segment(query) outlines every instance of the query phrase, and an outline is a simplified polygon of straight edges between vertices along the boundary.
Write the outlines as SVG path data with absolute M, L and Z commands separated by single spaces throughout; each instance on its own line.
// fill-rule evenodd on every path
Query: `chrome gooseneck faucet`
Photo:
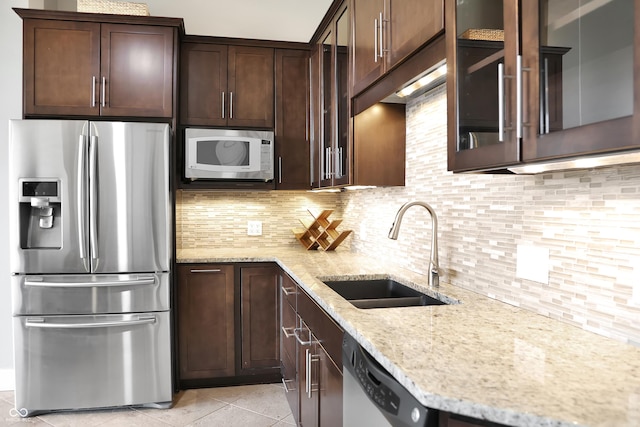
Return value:
M 424 207 L 430 214 L 432 222 L 432 231 L 431 250 L 429 266 L 429 270 L 428 285 L 431 287 L 439 287 L 439 266 L 438 255 L 437 232 L 437 217 L 435 212 L 431 206 L 424 202 L 415 201 L 413 202 L 408 202 L 401 206 L 396 215 L 395 219 L 388 236 L 390 239 L 397 240 L 402 219 L 406 211 L 412 206 L 417 205 Z

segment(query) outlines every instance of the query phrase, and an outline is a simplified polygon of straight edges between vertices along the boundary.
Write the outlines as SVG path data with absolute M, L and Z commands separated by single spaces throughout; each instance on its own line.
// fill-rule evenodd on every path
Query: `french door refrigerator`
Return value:
M 15 400 L 17 413 L 26 417 L 42 412 L 133 405 L 169 407 L 172 401 L 170 323 L 170 281 L 172 217 L 169 171 L 169 128 L 167 124 L 46 120 L 11 120 L 10 127 L 10 254 L 16 387 Z

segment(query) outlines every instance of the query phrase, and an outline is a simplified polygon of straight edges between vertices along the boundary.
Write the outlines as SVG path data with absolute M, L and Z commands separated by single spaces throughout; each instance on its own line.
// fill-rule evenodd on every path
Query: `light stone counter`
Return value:
M 441 306 L 358 310 L 322 283 L 317 277 L 365 276 L 390 277 L 420 289 L 433 296 L 439 296 L 427 288 L 427 277 L 346 251 L 326 252 L 268 248 L 263 250 L 179 250 L 177 256 L 179 263 L 206 262 L 254 262 L 275 261 L 297 281 L 349 334 L 353 336 L 402 384 L 425 406 L 514 426 L 640 426 L 640 349 L 591 333 L 570 325 L 443 283 L 436 292 L 461 303 Z

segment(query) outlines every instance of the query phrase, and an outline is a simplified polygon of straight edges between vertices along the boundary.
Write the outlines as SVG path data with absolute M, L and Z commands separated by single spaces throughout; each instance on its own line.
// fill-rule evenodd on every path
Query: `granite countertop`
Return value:
M 427 289 L 427 277 L 380 261 L 345 251 L 325 252 L 288 248 L 266 248 L 243 250 L 178 250 L 178 263 L 213 262 L 276 262 L 296 280 L 336 321 L 346 332 L 353 336 L 405 387 L 425 406 L 514 426 L 640 426 L 640 349 L 442 282 L 436 292 Z M 368 309 L 357 309 L 317 279 L 343 276 L 390 277 L 437 297 L 444 297 L 460 304 L 438 306 Z

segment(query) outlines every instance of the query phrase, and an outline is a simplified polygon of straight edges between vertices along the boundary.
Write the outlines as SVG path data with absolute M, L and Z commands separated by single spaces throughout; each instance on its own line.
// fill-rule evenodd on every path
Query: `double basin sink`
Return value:
M 352 304 L 356 307 L 364 309 L 376 308 L 444 305 L 448 303 L 425 294 L 413 288 L 409 287 L 389 278 L 383 279 L 366 279 L 344 280 L 322 280 L 326 285 Z

